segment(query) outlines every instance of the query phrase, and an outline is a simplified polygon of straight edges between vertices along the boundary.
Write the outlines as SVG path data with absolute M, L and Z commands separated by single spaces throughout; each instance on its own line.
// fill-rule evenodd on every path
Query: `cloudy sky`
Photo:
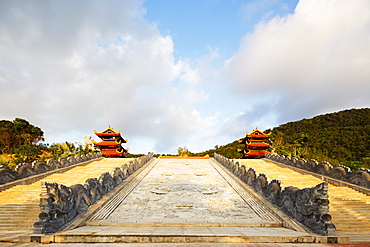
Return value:
M 132 0 L 122 1 L 100 0 L 72 1 L 4 0 L 0 2 L 0 119 L 12 120 L 17 117 L 23 118 L 44 130 L 46 144 L 65 141 L 82 143 L 87 135 L 94 136 L 94 130 L 101 131 L 111 126 L 130 141 L 123 146 L 133 153 L 176 153 L 177 148 L 185 146 L 192 152 L 204 151 L 218 145 L 223 145 L 242 137 L 257 126 L 262 130 L 287 122 L 352 108 L 370 107 L 370 0 L 186 0 Z

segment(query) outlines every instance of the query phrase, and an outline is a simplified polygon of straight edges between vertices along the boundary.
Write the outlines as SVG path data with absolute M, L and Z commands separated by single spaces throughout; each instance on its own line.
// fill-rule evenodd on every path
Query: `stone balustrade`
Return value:
M 47 160 L 46 162 L 41 160 L 36 160 L 30 164 L 26 163 L 22 163 L 17 165 L 14 171 L 8 167 L 4 166 L 0 167 L 0 185 L 12 182 L 21 179 L 40 174 L 57 169 L 66 167 L 83 162 L 98 158 L 102 156 L 100 152 L 96 153 L 89 153 L 85 155 L 81 155 L 73 156 L 66 158 L 59 158 L 58 160 L 52 159 Z
M 79 216 L 85 212 L 90 206 L 94 204 L 105 195 L 111 191 L 129 176 L 153 158 L 153 153 L 149 153 L 148 155 L 142 156 L 128 163 L 114 169 L 110 172 L 105 172 L 98 178 L 90 178 L 86 180 L 84 185 L 78 184 L 67 187 L 61 184 L 42 182 L 42 192 L 40 196 L 40 208 L 39 221 L 34 224 L 34 233 L 37 234 L 53 233 L 61 230 L 70 224 Z
M 291 186 L 284 188 L 279 180 L 273 179 L 275 180 L 270 181 L 266 174 L 258 174 L 254 168 L 250 168 L 247 170 L 245 166 L 239 164 L 239 163 L 215 153 L 215 159 L 251 187 L 258 193 L 263 196 L 285 213 L 308 228 L 311 232 L 322 235 L 335 235 L 335 226 L 331 221 L 331 216 L 329 212 L 328 187 L 328 183 L 322 183 L 312 188 L 307 188 L 301 189 Z
M 288 165 L 292 166 L 312 172 L 326 176 L 346 182 L 350 183 L 370 189 L 370 170 L 368 169 L 361 168 L 354 170 L 352 170 L 348 167 L 340 165 L 333 167 L 329 162 L 323 162 L 319 163 L 314 159 L 307 161 L 304 159 L 300 159 L 283 156 L 275 154 L 267 154 L 266 157 L 268 159 Z

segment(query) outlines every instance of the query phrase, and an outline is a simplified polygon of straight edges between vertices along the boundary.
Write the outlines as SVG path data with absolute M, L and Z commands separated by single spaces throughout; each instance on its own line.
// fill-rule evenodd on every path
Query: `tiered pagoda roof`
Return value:
M 97 136 L 103 140 L 100 142 L 95 142 L 94 145 L 99 148 L 101 152 L 104 157 L 124 157 L 124 153 L 125 153 L 129 150 L 122 147 L 122 143 L 127 143 L 128 140 L 123 139 L 120 133 L 120 131 L 116 132 L 114 129 L 109 126 L 107 129 L 101 132 L 94 131 Z
M 240 143 L 245 145 L 243 149 L 238 149 L 238 153 L 239 152 L 243 154 L 243 158 L 259 158 L 264 157 L 270 147 L 270 145 L 264 142 L 270 137 L 271 133 L 267 134 L 264 133 L 258 129 L 253 130 L 250 134 L 246 133 L 246 137 L 238 141 Z

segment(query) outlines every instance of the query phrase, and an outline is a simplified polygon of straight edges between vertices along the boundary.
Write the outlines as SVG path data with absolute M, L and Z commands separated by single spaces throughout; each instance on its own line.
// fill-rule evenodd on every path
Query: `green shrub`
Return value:
M 345 161 L 347 162 L 343 162 L 340 164 L 348 167 L 352 169 L 350 170 L 355 170 L 362 167 L 362 165 L 360 161 Z
M 0 157 L 0 166 L 8 166 L 9 162 L 9 160 L 8 159 L 4 157 Z

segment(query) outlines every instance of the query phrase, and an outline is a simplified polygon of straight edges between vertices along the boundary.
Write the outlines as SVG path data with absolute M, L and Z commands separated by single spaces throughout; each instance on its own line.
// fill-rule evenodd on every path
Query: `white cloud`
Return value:
M 143 147 L 155 148 L 149 151 L 165 152 L 175 146 L 180 138 L 184 140 L 198 129 L 209 126 L 210 122 L 185 101 L 197 102 L 199 97 L 207 98 L 206 93 L 196 86 L 201 79 L 197 77 L 198 70 L 188 65 L 186 61 L 175 61 L 173 54 L 174 46 L 171 36 L 162 36 L 156 26 L 144 20 L 145 10 L 141 8 L 142 1 L 126 1 L 84 1 L 74 2 L 4 1 L 0 3 L 0 84 L 0 118 L 12 120 L 16 117 L 23 117 L 44 130 L 47 142 L 72 141 L 79 139 L 81 143 L 85 135 L 93 135 L 93 130 L 102 131 L 109 125 L 121 131 L 124 137 L 134 141 L 135 149 L 139 146 L 135 139 L 148 140 L 148 144 L 142 143 Z M 172 81 L 182 75 L 189 75 L 187 79 L 190 83 L 180 91 L 170 85 Z M 136 153 L 144 150 L 131 150 Z
M 370 14 L 370 2 L 365 0 L 351 1 L 321 0 L 301 0 L 298 4 L 294 13 L 284 17 L 276 17 L 267 22 L 262 22 L 256 26 L 254 32 L 247 34 L 243 39 L 239 51 L 225 63 L 224 76 L 234 82 L 238 93 L 250 97 L 257 98 L 267 94 L 275 98 L 275 103 L 262 105 L 260 111 L 272 111 L 276 113 L 278 123 L 305 117 L 310 117 L 316 114 L 348 108 L 369 106 L 370 80 Z
M 282 0 L 256 0 L 252 1 L 247 1 L 241 5 L 240 14 L 246 22 L 251 22 L 252 20 L 267 21 L 273 18 L 278 15 L 282 16 L 289 12 L 289 5 Z M 289 0 L 289 4 L 293 4 L 293 1 Z
M 145 20 L 145 11 L 141 0 L 117 1 L 0 1 L 0 119 L 24 118 L 43 129 L 47 142 L 64 141 L 83 141 L 84 135 L 93 135 L 93 130 L 103 130 L 109 125 L 122 132 L 124 138 L 129 138 L 129 143 L 125 144 L 133 153 L 153 151 L 162 153 L 175 152 L 177 147 L 184 146 L 195 152 L 221 145 L 240 137 L 258 125 L 262 129 L 281 123 L 345 108 L 369 106 L 370 26 L 369 2 L 365 0 L 350 1 L 326 0 L 301 0 L 293 14 L 274 18 L 268 13 L 274 14 L 284 7 L 278 0 L 267 6 L 267 16 L 261 12 L 263 0 L 258 0 L 250 11 L 252 18 L 258 16 L 264 20 L 257 25 L 252 33 L 246 34 L 237 53 L 226 62 L 222 72 L 215 65 L 223 52 L 222 48 L 208 48 L 209 53 L 193 60 L 183 58 L 175 60 L 175 45 L 171 36 L 161 34 L 156 25 Z

